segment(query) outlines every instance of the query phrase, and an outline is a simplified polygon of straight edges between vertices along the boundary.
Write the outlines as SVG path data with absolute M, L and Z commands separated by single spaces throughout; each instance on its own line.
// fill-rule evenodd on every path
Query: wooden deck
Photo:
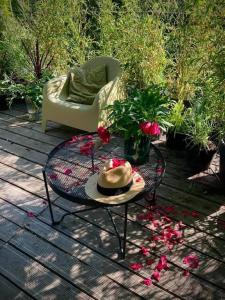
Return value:
M 159 146 L 167 162 L 166 173 L 163 184 L 159 187 L 157 203 L 165 208 L 169 208 L 177 213 L 167 211 L 174 224 L 180 220 L 186 225 L 183 241 L 167 254 L 169 268 L 161 272 L 161 279 L 148 287 L 143 284 L 143 279 L 152 275 L 155 264 L 146 267 L 145 258 L 138 252 L 141 246 L 149 247 L 151 232 L 151 222 L 136 220 L 137 215 L 145 211 L 145 204 L 144 200 L 129 208 L 128 236 L 128 254 L 124 262 L 117 257 L 118 244 L 113 229 L 105 212 L 101 210 L 67 217 L 63 223 L 55 228 L 51 227 L 42 175 L 42 168 L 50 150 L 64 139 L 74 135 L 74 131 L 52 124 L 46 134 L 41 132 L 40 124 L 28 122 L 23 107 L 19 106 L 10 111 L 0 112 L 0 300 L 25 299 L 140 299 L 225 299 L 225 197 L 217 184 L 216 177 L 205 172 L 197 176 L 190 177 L 190 171 L 182 155 L 167 150 L 162 141 Z M 81 206 L 60 198 L 52 192 L 51 195 L 54 202 L 54 209 L 58 216 Z M 192 269 L 188 278 L 183 276 L 184 265 L 183 258 L 192 252 L 199 257 L 200 268 Z M 149 258 L 157 259 L 166 252 L 164 245 L 159 243 L 150 249 Z M 123 207 L 113 208 L 114 219 L 120 224 L 123 218 Z M 139 271 L 132 271 L 129 264 L 140 261 L 145 266 Z M 211 167 L 216 171 L 216 162 Z M 33 216 L 27 212 L 33 212 Z

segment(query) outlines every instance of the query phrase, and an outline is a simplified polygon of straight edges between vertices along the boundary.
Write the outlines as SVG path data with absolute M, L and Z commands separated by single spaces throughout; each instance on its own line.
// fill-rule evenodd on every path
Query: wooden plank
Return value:
M 26 210 L 27 211 L 32 211 L 32 212 L 37 214 L 41 212 L 42 210 L 46 208 L 46 201 L 45 201 L 37 196 L 35 196 L 26 191 L 23 190 L 7 182 L 0 179 L 0 197 L 5 200 L 10 202 Z
M 0 216 L 0 239 L 5 242 L 8 242 L 13 236 L 17 234 L 17 232 L 20 228 L 19 226 L 11 222 L 10 222 L 6 219 Z
M 52 270 L 75 285 L 79 288 L 86 291 L 91 296 L 98 299 L 112 298 L 117 299 L 139 299 L 141 298 L 123 287 L 120 286 L 113 281 L 99 273 L 97 269 L 92 268 L 84 263 L 66 253 L 40 238 L 31 233 L 24 230 L 22 231 L 9 242 L 34 259 L 39 261 L 44 266 Z
M 33 194 L 43 198 L 46 199 L 46 192 L 43 180 L 26 174 L 26 173 L 18 171 L 18 170 L 0 163 L 0 178 L 21 188 Z M 54 201 L 58 196 L 49 188 L 50 198 Z
M 11 299 L 18 300 L 28 300 L 33 299 L 18 288 L 12 283 L 1 275 L 0 276 L 0 285 L 1 299 L 4 300 L 13 300 Z
M 200 257 L 200 261 L 204 262 L 204 267 L 197 270 L 193 270 L 193 273 L 205 279 L 205 278 L 209 279 L 208 273 L 207 273 L 210 268 L 213 269 L 213 268 L 217 270 L 217 276 L 213 276 L 210 281 L 219 287 L 224 288 L 225 278 L 225 262 L 223 265 L 222 261 L 217 261 L 202 252 L 197 252 Z M 142 225 L 135 222 L 129 221 L 128 224 L 128 240 L 140 247 L 143 245 L 149 245 L 149 239 L 153 234 L 153 232 L 149 230 L 145 230 Z M 189 242 L 192 246 L 177 244 L 175 252 L 169 254 L 171 262 L 175 262 L 176 266 L 183 268 L 182 259 L 191 252 L 196 251 L 195 244 L 194 245 L 195 239 L 199 239 L 197 234 L 196 238 L 191 235 L 189 238 Z M 93 215 L 90 222 L 103 228 L 111 233 L 115 232 L 114 231 L 112 225 L 107 220 L 107 216 L 103 209 L 99 209 L 94 212 L 86 212 L 79 215 L 87 221 L 90 220 L 90 216 Z M 156 248 L 152 249 L 151 254 L 163 253 L 168 252 L 167 248 L 163 246 L 163 243 L 158 243 Z M 123 214 L 118 214 L 114 216 L 120 226 L 120 233 L 123 229 Z M 224 242 L 220 249 L 223 254 L 225 250 Z M 121 207 L 116 207 L 113 211 L 121 212 Z M 159 231 L 155 230 L 154 234 L 159 234 Z M 187 238 L 185 233 L 184 242 Z M 205 266 L 208 268 L 205 271 Z M 145 227 L 150 229 L 149 226 Z
M 0 215 L 4 215 L 12 221 L 17 223 L 18 225 L 27 227 L 26 229 L 60 249 L 74 257 L 96 269 L 100 274 L 105 275 L 121 285 L 125 286 L 125 287 L 147 299 L 151 299 L 154 294 L 154 299 L 174 299 L 174 297 L 170 294 L 156 286 L 152 286 L 150 290 L 142 284 L 143 278 L 117 263 L 103 256 L 57 230 L 57 228 L 53 228 L 35 218 L 28 218 L 25 212 L 1 200 L 0 201 Z
M 58 276 L 51 272 L 40 264 L 14 248 L 10 245 L 6 245 L 0 249 L 0 273 L 4 274 L 19 287 L 28 292 L 32 296 L 37 299 L 77 299 L 92 299 L 90 297 Z
M 112 235 L 110 230 L 105 230 L 110 226 L 106 222 L 102 213 L 100 214 L 102 219 L 96 219 L 93 213 L 88 216 L 88 221 L 92 221 L 95 225 L 86 222 L 74 216 L 69 219 L 69 216 L 67 219 L 59 230 L 91 248 L 101 254 L 103 254 L 115 259 L 115 252 L 118 246 L 118 242 L 114 235 Z M 224 291 L 207 282 L 192 275 L 187 283 L 182 277 L 182 271 L 183 269 L 176 265 L 169 263 L 169 272 L 167 270 L 161 286 L 161 281 L 157 284 L 180 297 L 184 297 L 189 291 L 191 286 L 198 291 L 198 295 L 202 295 L 213 294 L 218 297 L 225 293 Z M 126 261 L 122 261 L 121 264 L 126 265 L 133 260 L 137 261 L 137 253 L 139 249 L 137 244 L 129 239 L 127 250 L 127 256 Z M 147 277 L 151 276 L 153 269 L 148 266 L 139 272 L 142 276 Z M 134 225 L 132 229 L 137 236 L 142 236 L 143 232 L 138 231 Z M 48 212 L 45 211 L 42 216 L 46 222 L 49 222 Z M 177 290 L 177 286 L 181 285 L 182 281 L 182 290 Z M 151 255 L 156 258 L 159 254 L 151 253 Z M 83 229 L 78 225 L 83 224 Z

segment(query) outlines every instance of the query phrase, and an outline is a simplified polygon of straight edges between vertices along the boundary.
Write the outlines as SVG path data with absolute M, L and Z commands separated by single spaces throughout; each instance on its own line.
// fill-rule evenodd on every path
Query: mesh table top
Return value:
M 74 136 L 71 140 L 65 141 L 54 148 L 50 153 L 44 169 L 48 183 L 57 194 L 71 201 L 87 205 L 102 205 L 88 196 L 85 191 L 85 185 L 87 181 L 92 175 L 100 170 L 106 160 L 112 158 L 124 158 L 123 146 L 124 142 L 122 138 L 114 136 L 111 139 L 109 144 L 99 145 L 99 139 L 97 134 L 92 134 L 88 135 L 82 135 Z M 145 194 L 155 190 L 160 183 L 165 170 L 165 162 L 161 153 L 154 145 L 151 145 L 148 162 L 142 165 L 134 166 L 135 170 L 145 179 L 145 185 L 144 190 L 129 202 L 135 201 L 144 196 Z M 88 147 L 92 142 L 96 145 L 92 151 Z M 104 206 L 108 206 L 105 203 Z

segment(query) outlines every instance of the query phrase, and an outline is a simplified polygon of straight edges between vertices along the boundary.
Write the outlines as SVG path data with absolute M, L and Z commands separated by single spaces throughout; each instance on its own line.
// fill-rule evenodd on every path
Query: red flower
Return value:
M 142 246 L 139 252 L 145 256 L 147 256 L 149 252 L 149 249 L 145 248 L 146 247 Z
M 102 126 L 98 127 L 98 128 L 97 132 L 100 138 L 104 144 L 109 143 L 110 138 L 110 134 L 108 130 Z
M 144 285 L 149 286 L 152 284 L 152 280 L 149 278 L 145 278 L 143 282 Z
M 120 166 L 124 166 L 126 161 L 127 160 L 119 159 L 112 159 L 112 164 L 113 162 L 112 168 L 115 168 Z
M 154 271 L 152 275 L 152 278 L 156 280 L 157 281 L 161 280 L 160 279 L 160 273 L 158 271 Z
M 138 263 L 134 263 L 130 265 L 130 268 L 133 270 L 137 270 L 137 271 L 141 269 L 143 267 L 142 264 Z
M 195 255 L 190 255 L 186 256 L 183 260 L 183 263 L 187 265 L 191 268 L 196 269 L 194 268 L 198 268 L 199 264 L 199 258 Z
M 151 135 L 160 135 L 160 128 L 157 122 L 153 122 L 150 127 L 149 132 L 148 134 Z
M 150 134 L 149 131 L 151 127 L 151 122 L 147 121 L 143 122 L 139 125 L 139 127 L 144 134 L 149 135 Z

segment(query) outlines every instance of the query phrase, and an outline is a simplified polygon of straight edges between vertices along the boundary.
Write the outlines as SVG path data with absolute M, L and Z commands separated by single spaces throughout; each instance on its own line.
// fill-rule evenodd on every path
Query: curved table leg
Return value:
M 46 192 L 48 204 L 49 205 L 49 209 L 52 223 L 52 225 L 55 225 L 56 223 L 54 219 L 52 208 L 52 205 L 50 200 L 50 196 L 49 194 L 47 181 L 46 177 L 45 170 L 41 171 L 43 172 L 43 177 L 44 179 Z

